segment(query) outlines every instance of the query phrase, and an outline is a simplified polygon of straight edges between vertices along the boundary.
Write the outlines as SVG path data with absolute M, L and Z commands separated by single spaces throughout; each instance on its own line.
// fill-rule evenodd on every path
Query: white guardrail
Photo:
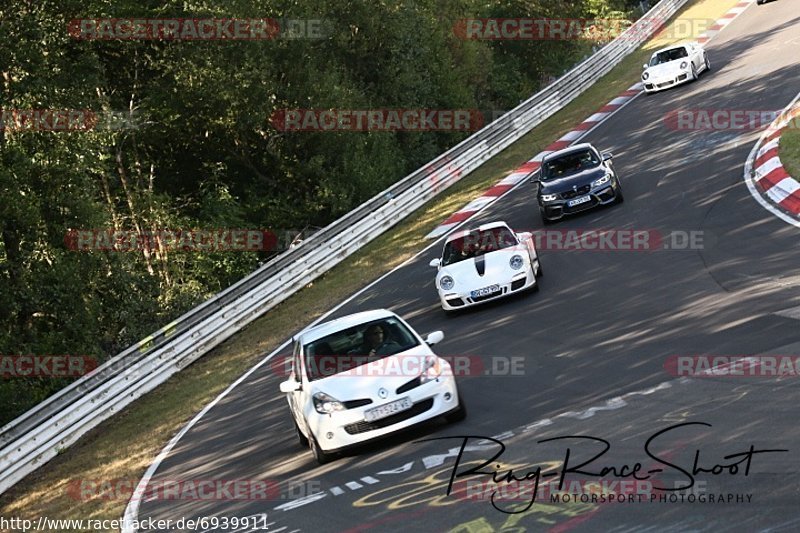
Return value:
M 251 274 L 68 386 L 0 429 L 0 494 L 79 439 L 84 434 L 166 380 L 380 235 L 442 191 L 477 168 L 565 106 L 603 76 L 652 35 L 689 0 L 662 0 L 636 23 L 613 41 L 573 68 L 549 86 L 440 156 L 293 248 L 283 253 Z

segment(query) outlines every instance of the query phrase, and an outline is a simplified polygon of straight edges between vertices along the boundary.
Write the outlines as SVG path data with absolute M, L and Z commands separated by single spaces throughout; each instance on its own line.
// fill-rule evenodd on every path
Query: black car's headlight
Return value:
M 524 264 L 524 260 L 522 256 L 517 254 L 511 257 L 509 262 L 509 266 L 513 269 L 515 270 L 519 270 Z
M 541 200 L 545 202 L 553 201 L 557 199 L 558 195 L 556 194 L 545 194 L 541 195 Z
M 451 290 L 454 286 L 454 279 L 450 276 L 446 275 L 441 278 L 439 283 L 441 288 L 446 291 Z
M 321 414 L 330 414 L 335 411 L 345 410 L 344 405 L 339 401 L 329 395 L 322 392 L 317 392 L 312 397 L 313 403 L 315 410 Z
M 606 175 L 592 182 L 592 187 L 595 188 L 607 183 L 611 180 L 610 175 L 606 174 Z
M 649 77 L 649 72 L 644 72 L 642 75 L 642 79 L 645 80 L 647 80 Z

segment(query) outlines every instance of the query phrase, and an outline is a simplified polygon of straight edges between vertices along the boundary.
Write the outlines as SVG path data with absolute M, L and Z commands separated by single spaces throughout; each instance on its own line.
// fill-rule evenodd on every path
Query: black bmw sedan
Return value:
M 547 154 L 542 161 L 541 168 L 534 174 L 532 180 L 540 183 L 537 197 L 542 218 L 545 223 L 555 221 L 566 215 L 576 213 L 600 205 L 607 205 L 615 202 L 620 203 L 624 200 L 621 185 L 611 163 L 612 154 L 606 153 L 600 154 L 591 144 L 585 143 Z

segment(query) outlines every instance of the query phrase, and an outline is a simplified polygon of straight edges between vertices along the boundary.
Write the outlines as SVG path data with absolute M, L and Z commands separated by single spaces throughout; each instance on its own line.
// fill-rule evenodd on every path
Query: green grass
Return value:
M 788 173 L 797 179 L 800 179 L 800 118 L 795 118 L 781 136 L 779 143 L 779 155 L 781 162 Z
M 81 479 L 105 480 L 128 479 L 135 483 L 165 444 L 185 423 L 238 377 L 287 337 L 366 284 L 411 257 L 429 243 L 423 237 L 445 218 L 540 151 L 638 80 L 642 65 L 654 49 L 670 44 L 669 40 L 656 39 L 643 46 L 563 110 L 414 213 L 394 229 L 371 243 L 306 288 L 253 323 L 246 329 L 92 432 L 0 497 L 0 516 L 35 519 L 41 516 L 53 518 L 119 518 L 128 502 L 121 500 L 98 499 L 76 502 L 67 493 L 68 482 Z M 692 0 L 679 16 L 703 19 L 720 18 L 737 0 Z

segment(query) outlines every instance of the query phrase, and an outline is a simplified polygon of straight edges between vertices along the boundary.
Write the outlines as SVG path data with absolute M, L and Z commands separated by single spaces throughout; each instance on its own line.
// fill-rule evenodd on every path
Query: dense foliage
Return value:
M 327 224 L 462 139 L 465 133 L 363 132 L 281 132 L 272 127 L 267 119 L 275 110 L 297 108 L 377 109 L 383 108 L 481 109 L 490 119 L 536 92 L 545 78 L 558 75 L 591 51 L 591 41 L 483 41 L 462 39 L 452 31 L 457 20 L 472 17 L 613 17 L 638 15 L 639 0 L 187 0 L 18 0 L 0 5 L 0 104 L 3 109 L 87 109 L 123 118 L 121 125 L 76 132 L 48 132 L 0 129 L 0 354 L 87 354 L 104 360 L 256 268 L 264 253 L 187 253 L 165 250 L 120 253 L 71 251 L 64 238 L 73 229 L 110 228 L 144 231 L 166 228 L 303 228 Z M 242 41 L 79 40 L 66 31 L 70 19 L 113 18 L 260 18 L 323 19 L 326 23 L 325 38 Z M 69 380 L 0 378 L 0 424 L 64 385 Z

